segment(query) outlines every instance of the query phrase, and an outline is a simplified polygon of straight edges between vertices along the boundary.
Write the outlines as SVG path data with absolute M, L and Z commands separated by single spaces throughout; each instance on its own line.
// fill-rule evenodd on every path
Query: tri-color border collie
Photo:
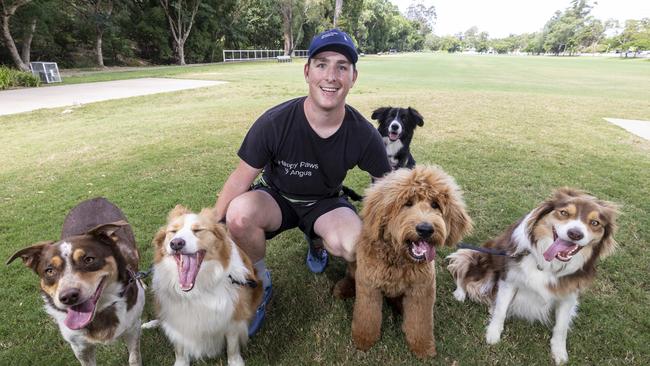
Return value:
M 371 119 L 379 121 L 378 130 L 383 139 L 390 164 L 393 170 L 405 167 L 408 168 L 413 168 L 416 162 L 410 152 L 410 144 L 417 126 L 423 126 L 424 122 L 423 118 L 419 112 L 415 109 L 410 107 L 406 108 L 392 107 L 377 108 L 372 114 Z
M 71 346 L 76 357 L 82 365 L 95 365 L 95 344 L 111 342 L 121 337 L 125 340 L 129 354 L 129 366 L 141 365 L 140 342 L 140 318 L 145 303 L 144 286 L 135 276 L 138 269 L 138 253 L 132 231 L 120 209 L 104 198 L 95 198 L 81 203 L 72 210 L 64 221 L 61 239 L 57 241 L 45 241 L 20 250 L 10 257 L 7 263 L 19 258 L 40 277 L 40 287 L 46 310 L 56 321 L 63 337 Z
M 262 286 L 247 255 L 228 236 L 224 225 L 215 221 L 213 212 L 206 208 L 197 215 L 179 204 L 169 213 L 167 223 L 156 235 L 153 242 L 155 248 L 152 286 L 157 304 L 159 324 L 175 349 L 176 366 L 189 365 L 192 360 L 219 355 L 226 345 L 229 365 L 245 365 L 239 349 L 248 341 L 248 326 L 262 298 Z
M 591 284 L 595 276 L 597 260 L 611 254 L 617 246 L 614 237 L 618 207 L 614 203 L 600 200 L 593 196 L 578 190 L 562 188 L 495 239 L 484 243 L 483 248 L 504 252 L 507 256 L 500 256 L 467 249 L 461 249 L 450 255 L 448 268 L 456 282 L 455 298 L 462 302 L 468 296 L 472 300 L 489 305 L 491 317 L 486 333 L 486 340 L 489 345 L 499 342 L 506 317 L 515 316 L 532 321 L 537 320 L 549 324 L 553 315 L 555 319 L 550 345 L 552 357 L 556 364 L 562 364 L 568 361 L 566 338 L 572 319 L 577 313 L 579 293 Z

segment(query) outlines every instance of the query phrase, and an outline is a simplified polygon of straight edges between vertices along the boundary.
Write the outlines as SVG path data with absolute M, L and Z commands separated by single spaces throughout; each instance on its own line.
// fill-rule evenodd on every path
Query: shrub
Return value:
M 0 90 L 17 87 L 36 87 L 40 85 L 40 79 L 28 72 L 24 72 L 4 66 L 0 66 Z

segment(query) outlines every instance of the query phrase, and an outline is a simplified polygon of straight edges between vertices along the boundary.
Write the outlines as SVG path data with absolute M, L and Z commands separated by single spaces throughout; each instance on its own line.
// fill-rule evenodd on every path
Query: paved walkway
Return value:
M 0 91 L 0 115 L 6 115 L 25 112 L 43 108 L 53 108 L 83 104 L 107 100 L 116 99 L 196 88 L 212 86 L 226 83 L 222 81 L 191 80 L 185 79 L 157 78 L 141 78 L 137 79 L 67 85 L 53 86 Z
M 611 118 L 603 118 L 607 121 L 611 123 L 619 126 L 631 133 L 650 141 L 650 121 L 634 120 L 619 119 Z

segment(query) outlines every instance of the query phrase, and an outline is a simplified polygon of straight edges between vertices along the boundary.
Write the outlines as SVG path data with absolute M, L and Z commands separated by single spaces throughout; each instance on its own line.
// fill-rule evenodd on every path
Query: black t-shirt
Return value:
M 345 105 L 345 116 L 342 124 L 334 134 L 327 138 L 321 138 L 309 125 L 304 112 L 305 96 L 281 104 L 265 112 L 253 125 L 248 132 L 238 152 L 239 157 L 254 168 L 263 169 L 263 178 L 265 182 L 287 197 L 298 200 L 314 200 L 337 195 L 348 170 L 356 166 L 375 177 L 380 177 L 391 170 L 380 134 L 360 113 L 350 106 Z

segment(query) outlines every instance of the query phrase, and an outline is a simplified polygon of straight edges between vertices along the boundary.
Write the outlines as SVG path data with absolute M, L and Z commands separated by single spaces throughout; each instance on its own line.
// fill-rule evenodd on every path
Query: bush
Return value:
M 0 90 L 17 87 L 36 87 L 40 85 L 40 79 L 28 72 L 24 72 L 4 66 L 0 66 Z

